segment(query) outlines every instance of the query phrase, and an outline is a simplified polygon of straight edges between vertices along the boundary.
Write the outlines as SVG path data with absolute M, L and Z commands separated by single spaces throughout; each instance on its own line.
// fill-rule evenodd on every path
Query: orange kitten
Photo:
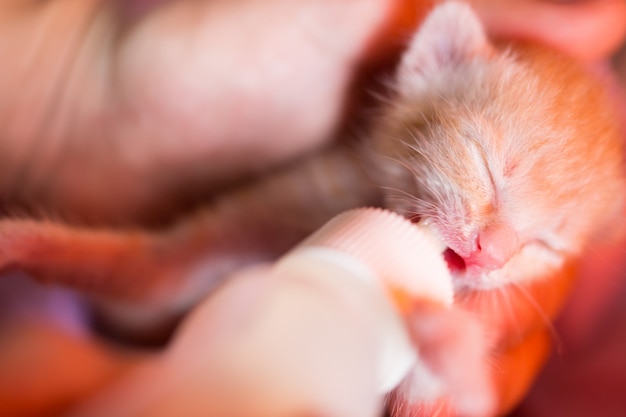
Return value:
M 368 145 L 370 166 L 376 167 L 376 182 L 384 186 L 384 205 L 430 225 L 447 245 L 446 256 L 455 279 L 457 305 L 479 316 L 491 341 L 492 360 L 499 369 L 495 371 L 501 412 L 511 407 L 524 392 L 547 353 L 545 328 L 564 300 L 573 276 L 572 263 L 594 239 L 607 237 L 622 223 L 625 192 L 619 125 L 600 85 L 569 60 L 533 44 L 490 44 L 473 12 L 462 4 L 448 3 L 436 9 L 425 21 L 402 60 L 396 82 L 396 93 Z M 473 381 L 463 357 L 451 355 L 447 357 L 466 381 Z M 434 408 L 419 406 L 420 400 L 408 415 L 428 415 Z M 399 398 L 410 402 L 412 394 Z M 410 382 L 404 389 L 410 393 Z

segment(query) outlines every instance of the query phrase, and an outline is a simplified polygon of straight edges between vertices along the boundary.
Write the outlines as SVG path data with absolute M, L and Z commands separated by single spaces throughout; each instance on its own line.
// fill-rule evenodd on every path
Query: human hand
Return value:
M 199 199 L 220 186 L 294 158 L 331 140 L 351 99 L 358 72 L 371 63 L 377 63 L 393 54 L 418 12 L 408 0 L 374 0 L 339 2 L 328 0 L 297 2 L 286 0 L 142 2 L 149 5 L 138 15 L 130 11 L 137 2 L 90 0 L 55 0 L 32 8 L 29 1 L 13 0 L 0 4 L 0 59 L 3 63 L 3 75 L 0 80 L 0 152 L 4 158 L 0 174 L 0 193 L 8 209 L 52 212 L 63 217 L 100 223 L 142 223 L 161 220 L 189 200 Z
M 166 417 L 183 414 L 187 416 L 215 415 L 235 417 L 316 415 L 333 416 L 378 416 L 382 411 L 382 396 L 396 387 L 391 407 L 394 416 L 414 415 L 412 407 L 427 416 L 433 407 L 445 406 L 451 412 L 480 417 L 488 414 L 493 405 L 492 388 L 485 360 L 487 343 L 477 321 L 452 307 L 452 280 L 436 240 L 423 228 L 419 228 L 397 215 L 377 209 L 358 209 L 338 216 L 274 265 L 263 265 L 239 271 L 194 310 L 176 333 L 172 342 L 161 354 L 142 364 L 113 386 L 80 406 L 72 416 Z M 388 249 L 379 253 L 378 246 Z

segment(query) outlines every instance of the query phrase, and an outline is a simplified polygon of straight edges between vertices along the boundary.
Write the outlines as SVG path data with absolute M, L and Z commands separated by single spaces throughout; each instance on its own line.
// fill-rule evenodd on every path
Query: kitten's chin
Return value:
M 551 250 L 544 245 L 531 243 L 523 246 L 521 250 L 508 261 L 501 269 L 490 270 L 474 265 L 467 266 L 463 269 L 451 269 L 455 291 L 455 293 L 471 290 L 490 290 L 517 283 L 526 283 L 546 276 L 560 269 L 565 261 L 565 257 L 561 254 Z
M 463 289 L 489 289 L 486 285 L 490 280 L 488 275 L 495 271 L 488 271 L 481 267 L 473 265 L 471 265 L 461 270 L 452 271 L 453 280 L 455 291 Z

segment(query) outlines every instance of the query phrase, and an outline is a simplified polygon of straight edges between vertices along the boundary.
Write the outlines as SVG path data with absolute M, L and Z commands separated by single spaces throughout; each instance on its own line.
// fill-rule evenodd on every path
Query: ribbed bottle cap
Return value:
M 415 299 L 434 301 L 446 305 L 452 305 L 454 295 L 452 279 L 442 254 L 441 242 L 431 234 L 426 227 L 422 227 L 390 211 L 374 208 L 359 208 L 340 214 L 299 245 L 299 247 L 320 247 L 331 248 L 355 257 L 373 270 L 401 312 Z

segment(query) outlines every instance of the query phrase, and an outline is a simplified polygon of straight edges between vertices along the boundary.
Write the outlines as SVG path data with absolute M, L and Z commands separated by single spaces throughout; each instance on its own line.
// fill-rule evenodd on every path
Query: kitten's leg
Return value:
M 68 286 L 93 295 L 134 305 L 145 305 L 182 311 L 199 299 L 226 274 L 237 268 L 250 263 L 277 257 L 337 213 L 352 207 L 376 203 L 377 192 L 366 180 L 356 154 L 349 148 L 335 147 L 284 170 L 219 198 L 209 207 L 162 232 L 101 230 L 74 227 L 47 221 L 19 220 L 4 220 L 0 222 L 0 268 L 22 270 L 41 282 Z

